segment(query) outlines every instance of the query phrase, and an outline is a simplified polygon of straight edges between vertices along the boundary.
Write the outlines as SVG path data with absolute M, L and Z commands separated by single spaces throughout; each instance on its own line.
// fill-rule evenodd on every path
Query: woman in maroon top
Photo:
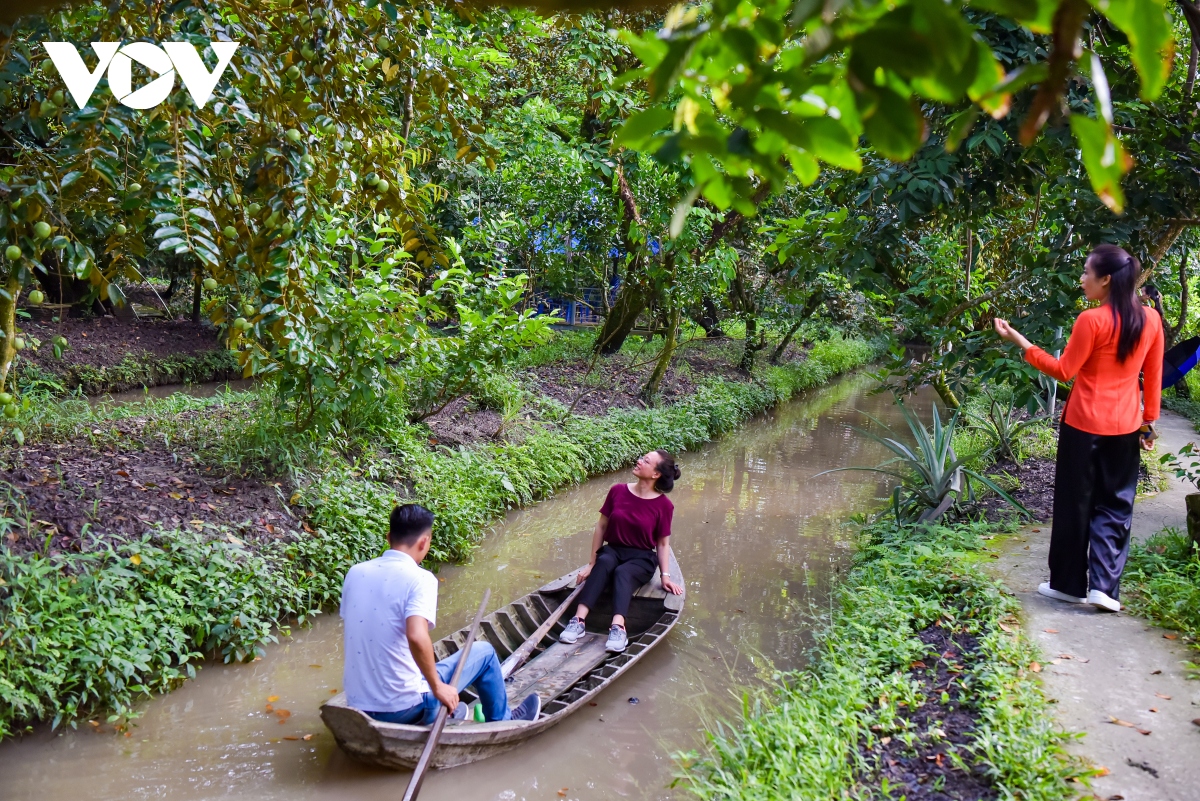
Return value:
M 653 576 L 656 566 L 660 569 L 664 589 L 676 595 L 683 593 L 683 587 L 671 581 L 669 561 L 669 540 L 674 506 L 666 496 L 681 473 L 672 456 L 662 449 L 644 454 L 632 470 L 637 482 L 617 484 L 611 488 L 600 511 L 600 516 L 593 533 L 591 562 L 579 572 L 577 581 L 586 580 L 576 612 L 560 636 L 561 642 L 574 643 L 584 633 L 586 617 L 602 592 L 612 583 L 614 616 L 605 648 L 611 652 L 623 652 L 627 645 L 625 619 L 633 593 Z

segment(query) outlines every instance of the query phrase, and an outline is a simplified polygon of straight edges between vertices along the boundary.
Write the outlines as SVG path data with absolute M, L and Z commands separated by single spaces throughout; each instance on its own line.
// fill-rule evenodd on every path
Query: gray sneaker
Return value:
M 585 622 L 577 617 L 573 617 L 568 623 L 559 637 L 559 641 L 568 644 L 574 644 L 585 632 Z
M 628 643 L 628 638 L 627 633 L 624 629 L 614 623 L 610 629 L 606 645 L 606 651 L 613 653 L 620 653 L 625 651 Z
M 535 693 L 529 695 L 516 707 L 510 709 L 511 720 L 518 721 L 535 721 L 540 713 L 541 702 L 538 695 Z

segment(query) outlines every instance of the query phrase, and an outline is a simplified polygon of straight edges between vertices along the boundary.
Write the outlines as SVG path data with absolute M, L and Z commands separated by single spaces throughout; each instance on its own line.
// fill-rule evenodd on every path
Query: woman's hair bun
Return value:
M 655 489 L 660 492 L 667 493 L 671 491 L 675 481 L 681 477 L 681 470 L 675 462 L 674 456 L 664 449 L 659 449 L 655 451 L 660 457 L 657 470 L 660 474 L 655 483 Z

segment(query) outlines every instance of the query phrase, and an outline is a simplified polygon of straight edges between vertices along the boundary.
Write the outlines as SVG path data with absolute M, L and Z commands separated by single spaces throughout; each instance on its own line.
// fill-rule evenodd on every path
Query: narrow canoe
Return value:
M 587 618 L 588 632 L 571 646 L 556 641 L 573 609 L 568 611 L 540 643 L 532 658 L 506 681 L 510 706 L 534 691 L 542 698 L 542 712 L 536 721 L 478 723 L 465 721 L 446 726 L 433 759 L 433 768 L 447 768 L 482 760 L 510 749 L 551 728 L 582 707 L 666 637 L 681 613 L 686 595 L 672 595 L 664 590 L 657 569 L 652 579 L 635 593 L 626 622 L 630 642 L 624 654 L 609 654 L 603 650 L 613 611 L 607 592 Z M 321 706 L 321 717 L 341 748 L 359 761 L 394 769 L 411 769 L 416 763 L 426 742 L 429 726 L 382 723 L 347 705 L 344 692 Z M 483 618 L 478 636 L 494 647 L 501 662 L 524 642 L 569 595 L 575 584 L 577 569 Z M 468 626 L 434 643 L 438 660 L 458 651 L 464 641 Z M 673 552 L 670 557 L 672 575 L 684 582 Z M 461 694 L 462 701 L 474 703 L 478 697 L 468 689 Z

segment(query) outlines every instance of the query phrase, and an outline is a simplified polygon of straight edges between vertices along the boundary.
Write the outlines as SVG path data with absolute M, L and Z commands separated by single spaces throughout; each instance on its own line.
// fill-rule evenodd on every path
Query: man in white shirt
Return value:
M 382 722 L 431 725 L 442 703 L 460 720 L 466 714 L 466 704 L 460 704 L 459 693 L 464 687 L 475 686 L 486 720 L 537 720 L 541 701 L 534 693 L 510 711 L 500 666 L 494 648 L 485 641 L 475 641 L 456 687 L 447 684 L 461 656 L 460 651 L 436 663 L 429 631 L 436 622 L 438 579 L 419 565 L 430 549 L 434 515 L 419 504 L 397 506 L 391 514 L 389 532 L 390 549 L 378 558 L 351 567 L 344 581 L 340 613 L 344 623 L 344 686 L 349 705 Z

